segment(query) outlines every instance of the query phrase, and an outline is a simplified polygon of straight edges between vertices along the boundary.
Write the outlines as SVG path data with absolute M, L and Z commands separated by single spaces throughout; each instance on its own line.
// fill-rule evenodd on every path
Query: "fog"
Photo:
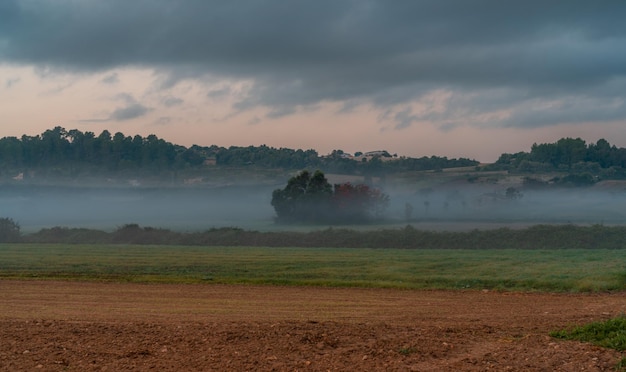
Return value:
M 274 212 L 270 204 L 272 188 L 268 186 L 250 187 L 239 186 L 214 188 L 115 188 L 28 186 L 12 187 L 4 186 L 0 194 L 0 216 L 12 218 L 20 224 L 23 232 L 33 232 L 43 228 L 59 226 L 95 228 L 105 230 L 112 230 L 129 223 L 136 223 L 142 226 L 159 227 L 182 231 L 198 231 L 216 227 L 243 227 L 253 229 L 260 229 L 272 227 Z
M 23 232 L 29 233 L 56 226 L 93 228 L 110 231 L 129 223 L 181 231 L 201 231 L 212 228 L 233 227 L 256 230 L 274 230 L 287 228 L 274 223 L 275 213 L 270 203 L 272 190 L 283 186 L 236 186 L 213 188 L 114 188 L 5 185 L 0 187 L 0 217 L 10 217 L 20 224 Z M 385 214 L 384 226 L 403 226 L 409 223 L 417 228 L 433 230 L 469 230 L 475 228 L 513 227 L 544 223 L 605 224 L 626 224 L 626 192 L 622 190 L 575 189 L 543 190 L 521 190 L 523 195 L 518 199 L 507 198 L 503 187 L 481 185 L 420 191 L 388 187 L 384 190 L 390 197 L 390 204 Z M 312 230 L 325 227 L 313 225 Z
M 626 224 L 626 190 L 599 190 L 595 188 L 567 188 L 540 190 L 519 189 L 520 194 L 507 197 L 505 185 L 482 185 L 456 188 L 447 188 L 425 192 L 405 191 L 398 190 L 390 192 L 391 200 L 387 215 L 391 218 L 408 221 L 426 226 L 445 228 L 451 223 L 466 223 L 465 229 L 484 226 L 528 225 L 545 223 L 602 224 Z

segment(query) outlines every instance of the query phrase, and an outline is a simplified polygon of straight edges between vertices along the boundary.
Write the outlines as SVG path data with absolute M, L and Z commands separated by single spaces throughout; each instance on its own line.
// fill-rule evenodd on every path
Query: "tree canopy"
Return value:
M 0 243 L 13 242 L 18 242 L 20 239 L 20 225 L 12 219 L 4 217 L 0 219 Z
M 378 156 L 365 161 L 350 157 L 340 150 L 336 150 L 327 156 L 321 156 L 314 150 L 276 148 L 265 145 L 241 147 L 200 146 L 194 145 L 189 148 L 171 143 L 152 135 L 145 137 L 139 135 L 127 136 L 119 132 L 112 134 L 106 130 L 98 135 L 92 132 L 82 132 L 76 129 L 70 130 L 57 126 L 37 136 L 8 137 L 0 138 L 0 176 L 14 176 L 18 173 L 37 170 L 39 175 L 61 177 L 74 177 L 87 173 L 102 174 L 120 172 L 134 172 L 139 171 L 157 173 L 200 168 L 208 164 L 220 167 L 230 167 L 260 169 L 302 169 L 313 168 L 335 173 L 381 175 L 388 172 L 436 169 L 459 166 L 478 165 L 477 161 L 466 159 L 448 159 L 444 157 L 424 157 L 419 159 L 400 157 L 390 161 L 382 161 Z
M 308 170 L 304 170 L 289 179 L 285 189 L 277 189 L 273 191 L 271 203 L 276 212 L 278 221 L 284 223 L 296 223 L 300 222 L 313 223 L 350 223 L 365 222 L 382 216 L 389 202 L 389 197 L 380 190 L 364 184 L 353 185 L 349 183 L 336 184 L 332 186 L 325 177 L 324 173 L 318 170 L 311 174 Z
M 501 155 L 493 167 L 525 172 L 559 170 L 577 174 L 600 174 L 611 178 L 616 177 L 621 178 L 625 176 L 626 160 L 626 149 L 610 145 L 605 139 L 601 139 L 594 143 L 588 144 L 580 138 L 563 138 L 553 143 L 532 144 L 530 152 L 520 152 L 513 154 L 506 153 Z

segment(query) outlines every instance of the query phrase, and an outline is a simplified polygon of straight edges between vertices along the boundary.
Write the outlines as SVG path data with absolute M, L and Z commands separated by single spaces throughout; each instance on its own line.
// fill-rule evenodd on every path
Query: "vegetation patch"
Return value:
M 582 292 L 622 290 L 623 256 L 622 251 L 614 250 L 452 250 L 428 249 L 424 250 L 345 248 L 250 247 L 209 247 L 165 245 L 76 244 L 0 244 L 0 278 L 85 280 L 125 282 L 255 284 L 345 287 L 368 287 L 416 289 L 491 290 L 523 291 Z
M 183 233 L 160 228 L 142 227 L 136 224 L 127 224 L 110 233 L 91 229 L 56 227 L 43 229 L 35 233 L 18 236 L 14 242 L 31 243 L 79 244 L 130 244 L 206 246 L 230 246 L 336 248 L 413 249 L 518 249 L 522 250 L 551 249 L 567 250 L 572 249 L 611 249 L 621 250 L 626 248 L 626 226 L 615 226 L 537 225 L 524 229 L 503 228 L 491 230 L 476 230 L 465 232 L 419 230 L 408 224 L 405 228 L 360 230 L 333 227 L 319 230 L 303 232 L 293 231 L 263 232 L 243 229 L 235 227 L 221 228 L 214 228 L 201 232 Z M 622 279 L 626 282 L 626 266 Z
M 569 329 L 551 332 L 551 336 L 556 338 L 568 340 L 574 340 L 591 343 L 598 346 L 614 349 L 620 351 L 626 351 L 626 316 L 622 315 L 618 317 L 604 321 L 591 323 L 586 325 L 575 327 Z
M 18 242 L 20 239 L 20 228 L 19 224 L 10 218 L 0 218 L 0 243 L 9 242 Z
M 392 158 L 386 151 L 363 161 L 357 157 L 347 156 L 340 149 L 327 156 L 320 156 L 314 149 L 307 150 L 269 147 L 265 145 L 240 147 L 202 146 L 195 145 L 188 147 L 168 142 L 153 134 L 146 137 L 138 135 L 128 136 L 120 132 L 112 133 L 105 129 L 99 134 L 56 126 L 36 136 L 0 137 L 0 179 L 17 177 L 20 182 L 43 182 L 50 179 L 67 180 L 90 178 L 105 179 L 111 176 L 139 177 L 145 181 L 151 179 L 160 182 L 177 180 L 182 183 L 191 175 L 194 183 L 210 183 L 212 177 L 207 177 L 207 171 L 226 169 L 231 180 L 234 173 L 247 169 L 262 170 L 317 168 L 336 173 L 381 175 L 390 172 L 429 170 L 455 167 L 478 166 L 478 161 L 464 158 L 456 159 L 435 156 L 418 158 L 393 156 L 394 161 L 382 161 L 381 158 Z
M 291 223 L 297 222 L 320 223 L 362 223 L 381 218 L 389 203 L 389 196 L 377 189 L 364 184 L 353 185 L 349 183 L 331 185 L 322 172 L 318 170 L 312 175 L 306 170 L 289 179 L 287 186 L 283 189 L 274 190 L 271 203 L 277 214 L 278 222 Z

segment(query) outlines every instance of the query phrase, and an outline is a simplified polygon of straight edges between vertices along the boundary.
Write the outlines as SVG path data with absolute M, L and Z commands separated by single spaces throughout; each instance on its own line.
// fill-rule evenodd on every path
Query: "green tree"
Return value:
M 15 171 L 20 170 L 23 165 L 23 154 L 22 143 L 18 138 L 14 137 L 8 137 L 0 139 L 0 169 L 2 170 Z
M 68 140 L 68 132 L 63 128 L 58 126 L 51 130 L 46 130 L 41 137 L 41 142 L 43 153 L 43 157 L 44 165 L 55 165 L 63 163 L 66 159 L 68 154 L 69 154 L 70 144 Z
M 271 203 L 277 214 L 278 220 L 282 222 L 305 221 L 312 222 L 323 219 L 323 214 L 328 213 L 328 206 L 332 193 L 332 187 L 322 172 L 318 170 L 312 175 L 308 170 L 304 170 L 295 176 L 289 179 L 287 186 L 283 189 L 277 189 L 273 191 Z
M 523 195 L 519 190 L 514 187 L 508 187 L 505 192 L 505 197 L 510 200 L 517 200 L 522 198 L 524 196 Z
M 13 242 L 19 242 L 21 237 L 20 232 L 20 225 L 12 219 L 4 217 L 6 218 L 0 218 L 0 243 Z
M 362 184 L 354 185 L 347 183 L 331 186 L 323 173 L 318 170 L 312 176 L 309 171 L 305 170 L 290 178 L 285 189 L 277 189 L 273 191 L 271 203 L 276 212 L 279 222 L 344 223 L 363 222 L 373 218 L 381 217 L 389 202 L 389 197 L 378 189 Z

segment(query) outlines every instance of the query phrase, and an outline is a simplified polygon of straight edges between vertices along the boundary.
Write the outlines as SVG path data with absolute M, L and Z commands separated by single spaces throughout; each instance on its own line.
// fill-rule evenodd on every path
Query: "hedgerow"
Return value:
M 111 232 L 90 229 L 59 227 L 43 229 L 35 233 L 22 235 L 17 238 L 19 242 L 38 243 L 91 244 L 95 243 L 120 244 L 163 244 L 213 246 L 319 247 L 361 248 L 438 249 L 626 249 L 626 226 L 616 226 L 538 225 L 522 229 L 503 228 L 490 230 L 475 230 L 464 232 L 438 231 L 419 230 L 409 225 L 403 228 L 368 230 L 355 230 L 344 228 L 329 228 L 307 232 L 263 232 L 243 229 L 235 227 L 214 228 L 201 232 L 177 232 L 162 228 L 142 227 L 136 224 L 127 224 Z

